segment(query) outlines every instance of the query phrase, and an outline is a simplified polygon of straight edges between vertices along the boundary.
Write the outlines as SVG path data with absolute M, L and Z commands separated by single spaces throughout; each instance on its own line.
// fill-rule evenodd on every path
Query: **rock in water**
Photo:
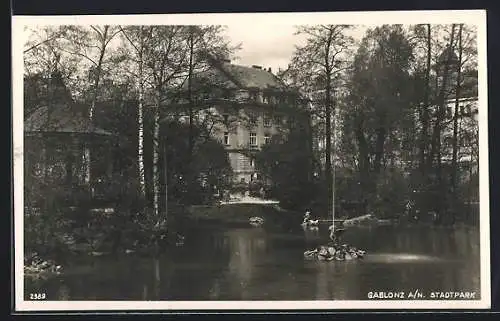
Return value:
M 323 245 L 316 249 L 307 251 L 304 252 L 304 257 L 309 260 L 314 259 L 321 261 L 332 261 L 330 260 L 342 261 L 360 259 L 362 259 L 366 252 L 358 249 L 347 244 L 344 244 L 340 246 L 334 244 L 332 245 L 330 244 L 326 246 Z
M 249 219 L 249 223 L 253 226 L 257 227 L 263 225 L 264 223 L 264 219 L 261 217 L 252 217 Z
M 307 259 L 316 259 L 317 253 L 318 253 L 317 249 L 313 250 L 309 250 L 304 252 L 304 258 Z

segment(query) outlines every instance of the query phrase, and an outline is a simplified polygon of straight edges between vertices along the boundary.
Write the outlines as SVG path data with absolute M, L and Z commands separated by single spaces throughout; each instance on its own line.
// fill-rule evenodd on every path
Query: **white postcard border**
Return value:
M 184 14 L 166 15 L 118 15 L 96 16 L 12 16 L 13 100 L 14 203 L 15 277 L 15 310 L 20 311 L 76 311 L 153 310 L 234 310 L 244 309 L 255 310 L 349 309 L 488 309 L 491 305 L 490 251 L 489 202 L 488 137 L 487 62 L 486 49 L 486 10 L 452 10 L 448 11 L 395 11 L 363 12 L 307 13 Z M 478 47 L 479 108 L 479 159 L 480 203 L 481 300 L 461 301 L 456 300 L 436 301 L 419 300 L 405 301 L 383 300 L 331 301 L 165 301 L 158 302 L 146 301 L 24 301 L 23 252 L 23 136 L 23 30 L 24 25 L 49 24 L 120 24 L 124 25 L 141 24 L 222 24 L 226 25 L 247 23 L 250 25 L 261 22 L 268 22 L 272 18 L 272 24 L 319 24 L 323 23 L 350 24 L 356 21 L 362 21 L 363 25 L 428 23 L 435 24 L 463 23 L 477 25 L 478 29 L 477 43 Z

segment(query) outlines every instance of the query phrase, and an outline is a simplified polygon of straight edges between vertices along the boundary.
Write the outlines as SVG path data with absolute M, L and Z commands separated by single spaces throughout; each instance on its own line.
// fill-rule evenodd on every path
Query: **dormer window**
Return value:
M 258 92 L 254 91 L 251 91 L 249 94 L 251 100 L 254 101 L 258 101 Z

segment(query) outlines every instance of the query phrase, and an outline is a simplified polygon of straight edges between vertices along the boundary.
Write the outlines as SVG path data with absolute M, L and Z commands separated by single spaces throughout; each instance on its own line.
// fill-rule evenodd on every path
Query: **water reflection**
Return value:
M 469 290 L 479 292 L 480 281 L 479 232 L 470 229 L 454 230 L 448 229 L 400 228 L 383 227 L 371 229 L 348 229 L 343 237 L 345 242 L 369 251 L 363 260 L 340 262 L 335 261 L 327 262 L 303 261 L 303 250 L 314 243 L 328 241 L 327 230 L 289 232 L 269 231 L 254 228 L 197 231 L 197 237 L 182 248 L 157 258 L 144 258 L 129 256 L 114 258 L 92 258 L 90 262 L 80 263 L 66 269 L 65 275 L 42 286 L 49 290 L 49 297 L 59 300 L 298 300 L 322 299 L 349 300 L 366 299 L 369 291 L 405 290 L 440 291 Z

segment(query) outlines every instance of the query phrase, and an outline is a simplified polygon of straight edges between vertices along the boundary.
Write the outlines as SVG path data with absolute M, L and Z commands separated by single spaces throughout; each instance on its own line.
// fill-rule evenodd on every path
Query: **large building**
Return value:
M 303 124 L 309 120 L 305 107 L 305 101 L 298 92 L 289 88 L 274 74 L 270 68 L 266 69 L 255 65 L 250 67 L 233 64 L 227 60 L 222 61 L 214 61 L 210 69 L 196 76 L 197 97 L 194 103 L 199 115 L 199 122 L 204 123 L 205 127 L 210 128 L 210 133 L 227 148 L 235 182 L 248 182 L 261 178 L 256 169 L 254 155 L 264 145 L 270 142 L 272 137 L 277 134 L 285 134 L 292 128 L 298 124 Z

